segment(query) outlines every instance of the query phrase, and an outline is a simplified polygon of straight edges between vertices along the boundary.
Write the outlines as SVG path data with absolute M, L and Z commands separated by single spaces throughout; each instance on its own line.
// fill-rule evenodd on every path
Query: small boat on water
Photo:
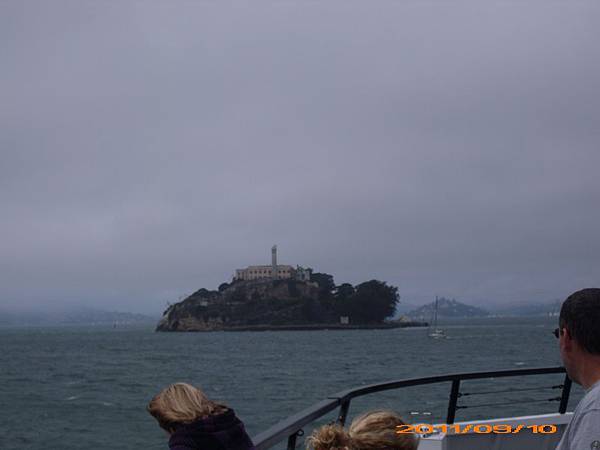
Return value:
M 438 339 L 447 338 L 444 330 L 438 327 L 438 298 L 436 295 L 432 319 L 431 324 L 428 331 L 428 336 L 434 339 Z

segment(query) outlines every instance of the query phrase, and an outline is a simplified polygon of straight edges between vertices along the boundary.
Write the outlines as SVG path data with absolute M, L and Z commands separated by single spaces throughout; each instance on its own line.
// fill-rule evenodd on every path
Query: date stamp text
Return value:
M 547 434 L 552 434 L 557 432 L 557 426 L 552 424 L 535 425 L 515 424 L 511 425 L 507 424 L 490 424 L 480 423 L 478 424 L 441 424 L 437 425 L 427 424 L 412 424 L 398 425 L 396 428 L 396 434 L 403 434 L 411 433 L 422 434 L 446 433 L 462 434 L 471 433 L 484 434 L 516 434 L 522 431 L 531 430 L 532 433 Z

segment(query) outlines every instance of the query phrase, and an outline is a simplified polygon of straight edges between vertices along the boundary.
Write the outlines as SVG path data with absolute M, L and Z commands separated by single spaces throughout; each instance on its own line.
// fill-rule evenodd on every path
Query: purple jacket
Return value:
M 236 416 L 232 409 L 228 409 L 225 413 L 201 419 L 191 423 L 178 426 L 169 439 L 169 446 L 170 450 L 256 450 L 250 438 L 246 432 L 243 424 Z

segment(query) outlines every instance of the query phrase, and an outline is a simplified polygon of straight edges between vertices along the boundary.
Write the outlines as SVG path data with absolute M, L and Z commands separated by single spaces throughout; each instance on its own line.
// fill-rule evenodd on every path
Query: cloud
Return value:
M 215 287 L 241 266 L 268 261 L 270 245 L 278 243 L 283 261 L 333 273 L 337 282 L 380 278 L 399 286 L 403 298 L 425 299 L 439 293 L 479 303 L 562 297 L 581 286 L 598 285 L 599 162 L 600 62 L 596 55 L 600 7 L 592 1 L 573 4 L 383 4 L 375 6 L 357 3 L 243 5 L 138 3 L 105 4 L 4 2 L 0 8 L 0 50 L 4 62 L 0 77 L 0 202 L 3 212 L 0 224 L 0 303 L 38 306 L 69 303 L 158 312 L 166 301 L 200 287 Z

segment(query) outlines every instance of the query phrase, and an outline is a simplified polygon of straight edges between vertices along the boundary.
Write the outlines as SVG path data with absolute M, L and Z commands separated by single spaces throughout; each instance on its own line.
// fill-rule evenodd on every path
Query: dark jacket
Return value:
M 225 413 L 201 419 L 191 423 L 179 425 L 172 434 L 169 440 L 169 446 L 170 450 L 256 450 L 250 438 L 246 432 L 243 424 L 236 416 L 232 409 L 228 409 Z

